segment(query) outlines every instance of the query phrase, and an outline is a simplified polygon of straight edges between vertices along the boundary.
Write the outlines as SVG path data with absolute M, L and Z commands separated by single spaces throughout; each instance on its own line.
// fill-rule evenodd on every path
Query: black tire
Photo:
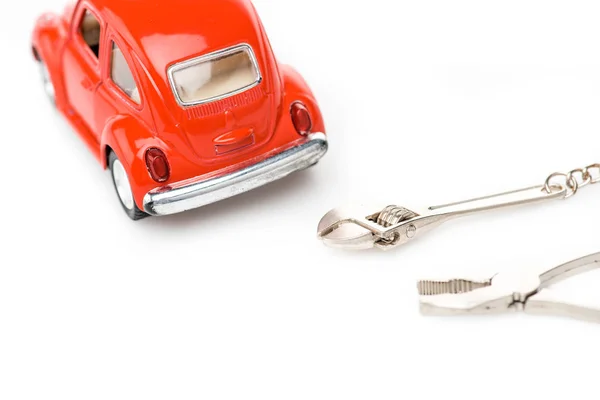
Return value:
M 128 200 L 124 201 L 122 195 L 119 191 L 119 187 L 117 181 L 115 177 L 115 168 L 119 169 L 119 165 L 122 169 L 122 165 L 119 160 L 115 153 L 111 151 L 109 155 L 109 169 L 111 173 L 111 177 L 115 191 L 123 209 L 130 219 L 135 221 L 140 220 L 149 216 L 150 215 L 139 209 L 133 198 L 130 187 L 129 188 L 128 177 L 127 180 L 127 188 L 125 188 L 123 183 L 120 182 L 121 190 L 129 190 L 129 194 L 131 197 L 130 201 Z M 115 163 L 118 163 L 116 168 Z M 126 204 L 129 202 L 131 204 Z

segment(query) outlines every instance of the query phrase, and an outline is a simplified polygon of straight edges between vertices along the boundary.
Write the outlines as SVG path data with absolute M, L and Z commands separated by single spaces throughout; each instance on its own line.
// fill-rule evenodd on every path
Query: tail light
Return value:
M 311 131 L 312 127 L 312 122 L 311 117 L 308 110 L 304 104 L 300 102 L 294 102 L 291 107 L 291 114 L 292 122 L 296 130 L 299 134 L 304 136 L 308 135 Z
M 145 156 L 145 160 L 148 171 L 153 180 L 157 182 L 164 182 L 168 180 L 170 176 L 170 168 L 166 157 L 163 151 L 157 148 L 151 148 L 146 151 Z

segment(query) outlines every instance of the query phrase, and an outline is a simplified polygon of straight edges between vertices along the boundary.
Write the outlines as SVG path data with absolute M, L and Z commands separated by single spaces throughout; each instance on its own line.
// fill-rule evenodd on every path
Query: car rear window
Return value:
M 228 97 L 246 90 L 258 84 L 262 80 L 255 56 L 250 46 L 242 45 L 183 62 L 174 66 L 169 69 L 169 77 L 178 102 L 185 106 L 205 103 Z

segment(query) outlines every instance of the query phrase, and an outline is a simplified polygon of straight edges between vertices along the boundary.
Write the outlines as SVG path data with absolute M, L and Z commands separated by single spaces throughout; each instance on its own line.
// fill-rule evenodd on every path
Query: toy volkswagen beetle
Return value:
M 47 14 L 39 18 L 31 41 L 33 54 L 39 63 L 46 93 L 73 126 L 104 167 L 110 169 L 118 196 L 127 214 L 135 220 L 151 215 L 168 215 L 203 206 L 250 190 L 316 164 L 327 151 L 328 146 L 322 115 L 311 91 L 300 75 L 293 68 L 277 63 L 260 20 L 250 0 L 79 0 L 70 4 L 61 15 Z

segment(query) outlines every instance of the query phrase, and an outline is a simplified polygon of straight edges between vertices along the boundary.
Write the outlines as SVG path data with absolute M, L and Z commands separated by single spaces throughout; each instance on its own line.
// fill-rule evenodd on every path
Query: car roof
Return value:
M 250 0 L 88 0 L 106 20 L 109 25 L 119 34 L 142 60 L 148 60 L 150 68 L 166 80 L 166 69 L 173 64 L 197 56 L 245 42 L 254 46 L 259 45 L 257 32 L 261 25 Z

